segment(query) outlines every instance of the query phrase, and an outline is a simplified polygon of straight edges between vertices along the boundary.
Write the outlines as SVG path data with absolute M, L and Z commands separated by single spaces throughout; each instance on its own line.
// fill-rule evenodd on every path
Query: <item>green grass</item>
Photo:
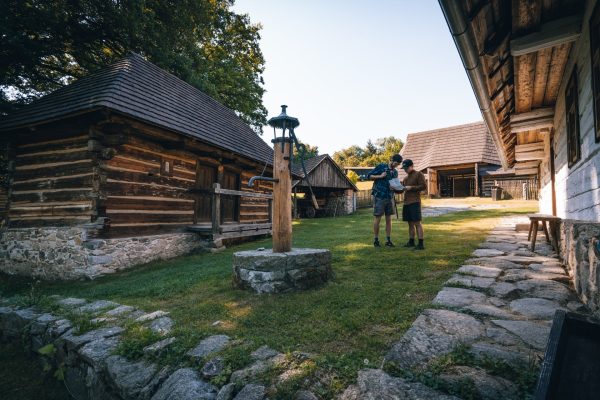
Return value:
M 250 344 L 254 348 L 264 344 L 283 352 L 300 351 L 312 353 L 317 357 L 318 369 L 328 377 L 330 390 L 335 391 L 354 379 L 359 368 L 379 367 L 389 346 L 399 338 L 440 289 L 443 283 L 473 251 L 500 216 L 520 212 L 533 212 L 532 206 L 515 209 L 468 211 L 424 220 L 426 252 L 417 252 L 399 247 L 374 249 L 372 245 L 372 217 L 369 210 L 362 210 L 355 215 L 330 219 L 303 220 L 294 224 L 294 246 L 299 247 L 327 248 L 331 250 L 335 280 L 320 288 L 300 293 L 273 295 L 258 295 L 233 288 L 231 282 L 231 261 L 233 252 L 270 245 L 270 240 L 246 243 L 215 254 L 207 253 L 154 263 L 125 272 L 87 282 L 43 283 L 38 290 L 45 294 L 56 294 L 94 299 L 107 299 L 153 311 L 159 309 L 169 311 L 176 322 L 180 356 L 201 338 L 209 334 L 224 333 Z M 0 291 L 6 295 L 26 293 L 29 289 L 27 282 L 16 278 L 0 276 Z M 406 224 L 394 219 L 393 239 L 399 245 L 407 240 Z M 177 361 L 177 355 L 170 355 L 169 362 Z M 218 326 L 211 325 L 216 321 L 222 321 Z

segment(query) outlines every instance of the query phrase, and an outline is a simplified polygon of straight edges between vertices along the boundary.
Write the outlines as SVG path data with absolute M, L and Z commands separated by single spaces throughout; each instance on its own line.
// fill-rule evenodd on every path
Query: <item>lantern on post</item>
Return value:
M 273 177 L 255 176 L 250 179 L 248 184 L 251 188 L 255 180 L 264 180 L 273 182 L 272 230 L 273 234 L 273 253 L 290 252 L 292 243 L 292 224 L 291 175 L 293 148 L 294 144 L 301 155 L 301 163 L 315 209 L 319 209 L 309 181 L 304 164 L 303 156 L 306 150 L 304 145 L 296 139 L 294 129 L 299 126 L 299 120 L 286 114 L 287 105 L 282 105 L 281 114 L 268 120 L 268 125 L 274 128 L 274 138 L 271 142 L 274 144 Z
M 272 222 L 273 240 L 273 252 L 278 253 L 291 251 L 292 245 L 292 210 L 291 187 L 291 170 L 292 150 L 294 134 L 294 128 L 299 126 L 299 119 L 287 115 L 286 111 L 287 105 L 281 105 L 282 110 L 280 115 L 272 118 L 268 121 L 268 125 L 274 128 L 274 138 L 272 142 L 274 146 L 273 175 L 274 180 L 273 195 L 273 206 L 272 210 L 273 214 Z M 278 129 L 282 135 L 277 135 Z
M 302 169 L 304 173 L 303 179 L 309 188 L 313 205 L 318 209 L 304 162 L 306 147 L 297 140 L 294 129 L 299 126 L 299 120 L 286 114 L 287 106 L 283 105 L 281 114 L 270 119 L 268 123 L 274 130 L 274 138 L 273 177 L 253 176 L 248 183 L 251 188 L 256 180 L 263 180 L 273 182 L 272 225 L 273 248 L 243 251 L 233 253 L 233 281 L 235 286 L 242 289 L 251 289 L 259 293 L 273 293 L 307 289 L 324 283 L 333 277 L 330 251 L 325 249 L 292 248 L 292 208 L 291 185 L 292 146 L 296 146 L 300 156 Z

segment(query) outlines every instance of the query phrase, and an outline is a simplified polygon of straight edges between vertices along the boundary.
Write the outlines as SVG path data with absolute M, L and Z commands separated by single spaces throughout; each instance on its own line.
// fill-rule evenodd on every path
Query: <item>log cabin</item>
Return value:
M 272 173 L 273 149 L 231 110 L 199 90 L 149 62 L 138 54 L 129 54 L 118 62 L 43 97 L 0 120 L 0 135 L 9 145 L 8 189 L 5 221 L 0 240 L 0 270 L 12 274 L 21 274 L 51 279 L 67 279 L 90 278 L 154 260 L 169 258 L 223 244 L 224 241 L 269 234 L 271 230 L 270 208 L 272 184 L 261 180 L 250 189 L 247 184 L 252 176 Z
M 472 123 L 415 133 L 409 133 L 401 152 L 402 157 L 413 161 L 416 169 L 424 173 L 427 179 L 427 194 L 432 197 L 461 197 L 489 195 L 482 184 L 483 177 L 488 172 L 501 168 L 497 150 L 487 129 L 483 122 Z M 402 178 L 407 174 L 399 168 L 399 173 Z
M 561 218 L 560 228 L 554 234 L 559 243 L 559 255 L 573 277 L 575 287 L 585 303 L 596 311 L 600 310 L 600 237 L 600 3 L 596 0 L 438 0 L 443 12 L 467 73 L 486 124 L 497 146 L 503 167 L 537 174 L 540 181 L 539 212 Z
M 292 182 L 292 188 L 294 196 L 294 213 L 296 217 L 303 217 L 312 218 L 317 215 L 326 216 L 334 216 L 350 214 L 356 211 L 356 198 L 355 194 L 358 190 L 356 186 L 328 154 L 316 156 L 304 161 L 306 174 L 299 163 L 294 164 L 292 171 L 297 179 Z M 311 197 L 311 188 L 318 206 L 316 210 Z M 301 195 L 300 200 L 297 195 Z

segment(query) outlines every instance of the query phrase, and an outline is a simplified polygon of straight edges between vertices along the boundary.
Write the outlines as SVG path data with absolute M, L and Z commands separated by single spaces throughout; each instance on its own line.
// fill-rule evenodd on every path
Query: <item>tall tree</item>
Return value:
M 232 11 L 233 0 L 0 0 L 0 113 L 6 113 L 36 98 L 115 61 L 130 51 L 138 52 L 154 63 L 210 95 L 232 109 L 258 131 L 266 121 L 266 110 L 262 104 L 264 60 L 259 44 L 261 26 L 251 23 L 247 15 L 239 15 Z
M 404 143 L 399 139 L 389 135 L 388 137 L 380 138 L 375 141 L 368 140 L 364 148 L 354 145 L 334 153 L 332 159 L 341 166 L 373 166 L 380 163 L 388 162 L 394 154 L 399 154 Z

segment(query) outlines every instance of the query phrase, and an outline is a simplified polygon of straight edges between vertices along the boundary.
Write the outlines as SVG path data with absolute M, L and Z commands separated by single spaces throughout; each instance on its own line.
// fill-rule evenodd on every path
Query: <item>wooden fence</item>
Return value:
M 538 200 L 538 181 L 536 176 L 531 177 L 527 176 L 525 177 L 484 177 L 483 182 L 483 195 L 487 197 L 491 196 L 491 189 L 496 185 L 502 188 L 503 193 L 502 196 L 503 199 L 513 199 L 534 200 Z
M 356 199 L 357 209 L 364 208 L 373 207 L 373 201 L 372 190 L 361 190 L 356 193 Z M 395 194 L 396 203 L 400 204 L 403 200 L 403 194 Z

